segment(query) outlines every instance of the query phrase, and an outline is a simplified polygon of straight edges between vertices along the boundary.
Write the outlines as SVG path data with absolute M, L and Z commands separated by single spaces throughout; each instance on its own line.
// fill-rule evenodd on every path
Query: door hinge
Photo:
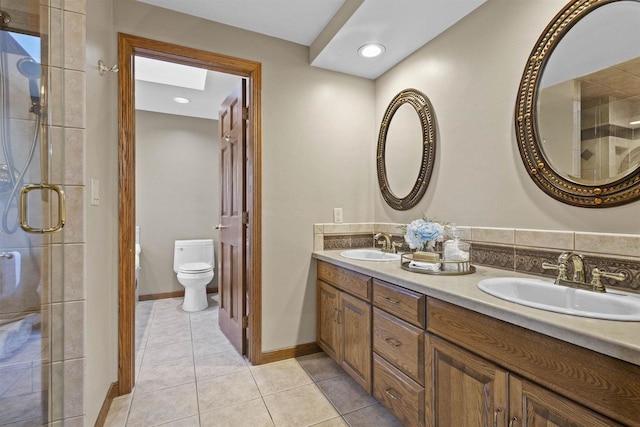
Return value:
M 249 120 L 249 108 L 247 107 L 243 107 L 242 110 L 242 119 L 245 120 Z
M 246 225 L 250 224 L 249 223 L 249 212 L 247 211 L 243 211 L 242 214 L 242 223 Z
M 243 316 L 242 319 L 242 328 L 248 328 L 249 319 L 248 316 Z

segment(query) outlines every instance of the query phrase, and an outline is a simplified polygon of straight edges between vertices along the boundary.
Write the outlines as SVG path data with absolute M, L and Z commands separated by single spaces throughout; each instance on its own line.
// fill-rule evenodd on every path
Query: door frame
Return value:
M 119 175 L 118 218 L 119 223 L 118 242 L 118 395 L 131 393 L 135 380 L 135 263 L 134 259 L 135 229 L 135 86 L 133 70 L 133 60 L 136 55 L 188 65 L 240 76 L 248 80 L 249 119 L 247 137 L 247 183 L 245 196 L 246 206 L 249 213 L 248 238 L 245 247 L 247 261 L 245 278 L 247 282 L 249 330 L 248 334 L 247 359 L 255 365 L 260 364 L 262 359 L 261 326 L 261 180 L 261 63 L 122 33 L 118 33 L 118 89 L 119 103 L 118 160 Z

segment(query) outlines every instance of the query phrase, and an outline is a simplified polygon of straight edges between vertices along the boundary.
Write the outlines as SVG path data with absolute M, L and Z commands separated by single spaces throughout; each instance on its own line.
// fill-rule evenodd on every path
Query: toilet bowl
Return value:
M 176 240 L 174 252 L 174 271 L 180 284 L 185 287 L 185 294 L 182 307 L 184 311 L 191 312 L 205 310 L 208 306 L 206 287 L 212 280 L 214 276 L 213 265 L 214 258 L 213 247 L 213 240 L 209 239 L 200 239 L 196 240 Z

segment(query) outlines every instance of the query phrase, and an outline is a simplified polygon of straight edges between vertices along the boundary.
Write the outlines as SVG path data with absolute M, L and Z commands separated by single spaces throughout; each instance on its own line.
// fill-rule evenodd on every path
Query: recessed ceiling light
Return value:
M 367 58 L 371 58 L 379 56 L 385 52 L 385 47 L 380 44 L 371 43 L 363 46 L 358 49 L 358 54 L 363 57 Z
M 639 125 L 640 125 L 640 120 L 635 120 L 637 121 L 633 121 L 628 124 L 632 126 Z
M 174 101 L 181 104 L 185 104 L 190 103 L 190 100 L 186 98 L 182 97 L 176 97 L 172 99 L 174 100 Z

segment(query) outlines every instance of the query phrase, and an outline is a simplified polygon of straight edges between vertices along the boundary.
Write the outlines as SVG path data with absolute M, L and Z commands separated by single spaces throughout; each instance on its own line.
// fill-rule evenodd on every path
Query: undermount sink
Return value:
M 619 291 L 608 290 L 607 293 L 600 293 L 558 285 L 542 279 L 514 278 L 492 278 L 482 280 L 477 284 L 478 288 L 489 294 L 502 299 L 538 309 L 577 316 L 609 320 L 632 321 L 640 321 L 640 296 Z
M 373 249 L 352 249 L 350 250 L 346 250 L 340 253 L 340 255 L 346 258 L 363 261 L 395 261 L 400 260 L 400 254 L 383 252 L 379 250 Z

